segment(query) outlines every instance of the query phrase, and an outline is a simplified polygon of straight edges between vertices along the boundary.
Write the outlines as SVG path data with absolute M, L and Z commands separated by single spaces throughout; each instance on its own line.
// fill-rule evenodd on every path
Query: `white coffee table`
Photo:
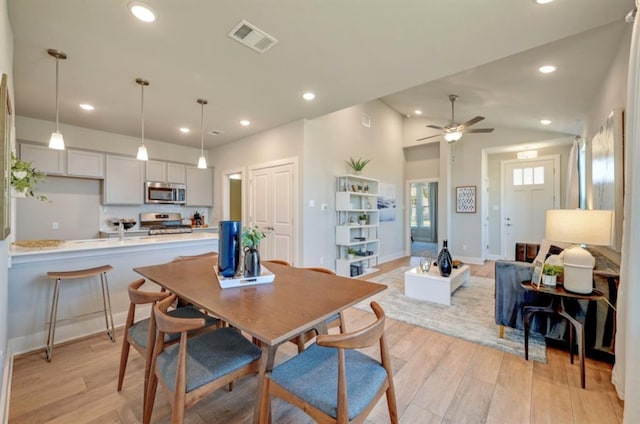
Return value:
M 422 273 L 419 267 L 413 268 L 405 272 L 404 279 L 404 292 L 405 296 L 446 305 L 451 305 L 451 295 L 460 286 L 470 281 L 470 267 L 467 265 L 463 265 L 458 268 L 453 270 L 449 277 L 442 277 L 437 266 L 432 266 L 428 273 Z

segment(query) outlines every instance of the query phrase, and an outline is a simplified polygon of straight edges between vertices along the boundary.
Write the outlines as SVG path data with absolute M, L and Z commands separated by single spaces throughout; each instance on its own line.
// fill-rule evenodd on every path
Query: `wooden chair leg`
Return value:
M 123 383 L 124 376 L 126 371 L 127 363 L 130 349 L 130 345 L 127 339 L 126 333 L 123 337 L 123 342 L 121 352 L 119 372 L 117 390 L 121 391 Z
M 151 420 L 151 416 L 154 404 L 158 382 L 157 377 L 153 372 L 149 377 L 149 382 L 146 395 L 146 401 L 144 402 L 143 413 L 143 424 L 150 424 Z

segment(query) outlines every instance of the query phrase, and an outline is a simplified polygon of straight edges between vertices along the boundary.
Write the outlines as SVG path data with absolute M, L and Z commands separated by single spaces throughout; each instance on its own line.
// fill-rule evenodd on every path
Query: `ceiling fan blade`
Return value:
M 426 127 L 438 130 L 443 130 L 444 128 L 439 126 L 433 125 L 426 125 Z
M 463 129 L 475 124 L 485 119 L 483 116 L 477 116 L 464 123 L 460 124 L 460 126 Z
M 430 136 L 429 136 L 415 140 L 417 141 L 421 141 L 432 138 L 442 136 L 442 134 L 438 134 Z
M 494 128 L 479 128 L 477 129 L 470 129 L 463 132 L 467 133 L 490 133 L 494 131 Z

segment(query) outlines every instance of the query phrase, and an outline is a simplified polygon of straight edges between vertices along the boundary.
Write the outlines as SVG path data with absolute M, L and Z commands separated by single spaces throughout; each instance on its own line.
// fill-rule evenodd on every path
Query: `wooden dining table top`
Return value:
M 205 258 L 134 268 L 134 271 L 199 307 L 226 321 L 230 325 L 244 331 L 269 346 L 276 346 L 302 333 L 341 311 L 385 289 L 386 285 L 317 272 L 310 270 L 263 262 L 263 266 L 275 274 L 274 282 L 270 283 L 221 289 L 213 267 L 218 263 L 215 258 Z

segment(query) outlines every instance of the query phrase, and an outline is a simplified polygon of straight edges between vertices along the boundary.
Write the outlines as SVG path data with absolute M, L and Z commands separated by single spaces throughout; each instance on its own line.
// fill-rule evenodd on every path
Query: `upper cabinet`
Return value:
M 204 169 L 200 169 L 196 167 L 186 166 L 186 188 L 187 206 L 204 206 L 209 207 L 213 206 L 213 169 L 209 168 Z
M 103 200 L 105 205 L 113 204 L 124 205 L 139 205 L 143 203 L 143 189 L 145 172 L 144 162 L 134 158 L 118 156 L 106 155 L 106 177 L 103 186 Z
M 59 150 L 50 149 L 46 146 L 27 144 L 20 144 L 20 155 L 21 159 L 32 163 L 40 171 L 52 175 L 94 178 L 104 179 L 104 154 L 97 152 L 78 150 L 73 149 Z
M 105 174 L 104 169 L 104 154 L 102 153 L 78 150 L 71 149 L 67 149 L 67 175 L 81 177 L 100 178 L 104 178 Z
M 47 174 L 56 175 L 64 175 L 66 170 L 66 158 L 65 151 L 51 149 L 45 146 L 26 144 L 20 144 L 20 158 L 25 161 L 31 162 L 36 169 Z
M 150 160 L 146 162 L 146 181 L 152 181 L 172 183 L 180 183 L 184 184 L 186 179 L 185 170 L 186 166 L 182 164 L 170 163 L 159 161 L 152 161 Z

